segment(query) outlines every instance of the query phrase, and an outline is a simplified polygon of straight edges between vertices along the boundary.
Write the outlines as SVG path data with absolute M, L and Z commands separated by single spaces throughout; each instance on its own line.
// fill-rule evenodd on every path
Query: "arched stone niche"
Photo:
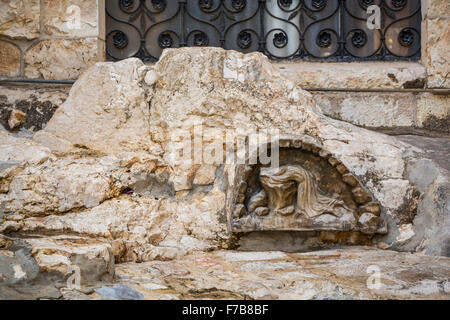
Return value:
M 240 164 L 235 167 L 234 181 L 229 197 L 229 224 L 232 232 L 275 231 L 358 231 L 369 235 L 387 233 L 386 224 L 380 215 L 382 210 L 381 206 L 352 173 L 335 157 L 324 149 L 320 144 L 309 137 L 291 138 L 279 138 L 279 166 L 272 168 L 268 165 L 263 165 L 259 162 L 255 164 L 249 164 L 248 157 L 245 164 Z M 266 144 L 259 147 L 270 149 L 270 144 Z

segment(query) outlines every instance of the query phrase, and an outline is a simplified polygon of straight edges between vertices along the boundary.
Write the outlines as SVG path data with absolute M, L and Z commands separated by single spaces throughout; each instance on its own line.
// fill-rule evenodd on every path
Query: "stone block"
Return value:
M 315 92 L 314 99 L 324 113 L 334 118 L 349 122 L 356 125 L 372 128 L 411 127 L 415 125 L 417 98 L 415 95 L 407 93 L 379 93 L 375 94 L 371 93 L 358 93 L 354 92 L 344 93 L 339 92 L 335 93 L 326 92 L 324 93 Z
M 43 40 L 26 52 L 25 57 L 25 76 L 29 78 L 38 78 L 62 80 L 69 79 L 77 79 L 82 72 L 98 60 L 97 38 L 87 38 L 85 39 L 70 40 L 58 39 Z
M 58 1 L 50 0 L 43 0 L 43 32 L 51 36 L 91 37 L 95 37 L 99 35 L 98 30 L 98 12 L 99 8 L 96 0 L 62 0 Z
M 5 41 L 0 41 L 0 76 L 13 77 L 17 77 L 20 73 L 20 50 L 15 46 Z
M 39 37 L 40 33 L 40 0 L 2 0 L 0 3 L 0 35 L 6 36 L 15 39 L 24 39 L 31 40 Z
M 432 0 L 430 1 L 426 1 L 430 3 L 428 3 L 428 10 L 427 14 L 428 18 L 445 17 L 450 17 L 450 2 L 447 0 Z
M 426 76 L 426 71 L 424 67 L 418 63 L 410 62 L 384 62 L 338 63 L 327 62 L 325 68 L 323 63 L 302 62 L 296 63 L 277 63 L 275 64 L 283 75 L 296 84 L 303 88 L 400 88 L 414 86 L 423 83 Z
M 418 126 L 429 130 L 445 132 L 450 134 L 450 97 L 447 95 L 441 95 L 425 94 L 420 96 L 418 103 L 417 118 Z
M 434 19 L 429 19 L 427 22 L 428 34 L 426 46 L 426 59 L 428 75 L 428 87 L 433 88 L 450 88 L 450 52 L 449 48 L 450 44 L 450 18 L 438 18 Z

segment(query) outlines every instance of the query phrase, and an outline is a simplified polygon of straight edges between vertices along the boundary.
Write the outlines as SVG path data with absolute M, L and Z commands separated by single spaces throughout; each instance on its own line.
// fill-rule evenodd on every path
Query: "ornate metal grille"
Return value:
M 300 58 L 305 59 L 321 59 L 341 61 L 354 60 L 373 60 L 416 59 L 420 58 L 421 40 L 421 7 L 420 0 L 106 0 L 107 22 L 106 51 L 109 59 L 118 60 L 134 56 L 138 57 L 145 61 L 156 61 L 164 48 L 190 46 L 214 46 L 237 50 L 245 53 L 259 51 L 274 59 Z M 369 30 L 367 26 L 367 6 L 378 5 L 381 10 L 381 29 Z

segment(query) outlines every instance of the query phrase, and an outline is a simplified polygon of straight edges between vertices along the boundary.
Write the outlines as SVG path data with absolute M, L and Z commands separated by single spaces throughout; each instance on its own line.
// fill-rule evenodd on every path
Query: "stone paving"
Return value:
M 156 261 L 141 263 L 126 263 L 115 265 L 115 286 L 110 286 L 107 296 L 100 295 L 101 289 L 89 295 L 68 291 L 63 292 L 65 299 L 117 299 L 133 297 L 152 300 L 157 299 L 167 300 L 174 299 L 351 299 L 450 299 L 450 258 L 432 257 L 419 254 L 401 253 L 364 247 L 351 248 L 301 253 L 285 253 L 276 251 L 260 252 L 221 251 L 193 254 L 175 261 Z

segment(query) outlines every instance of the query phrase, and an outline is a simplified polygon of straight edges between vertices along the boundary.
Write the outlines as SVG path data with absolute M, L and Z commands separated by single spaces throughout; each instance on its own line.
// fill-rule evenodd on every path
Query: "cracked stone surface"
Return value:
M 209 253 L 197 253 L 172 261 L 156 261 L 141 263 L 123 263 L 116 266 L 116 284 L 125 285 L 137 297 L 139 292 L 145 299 L 160 299 L 164 300 L 177 299 L 313 299 L 317 300 L 330 299 L 450 299 L 450 259 L 442 257 L 431 258 L 424 255 L 405 253 L 361 247 L 356 247 L 351 249 L 318 251 L 306 253 L 219 251 Z M 104 299 L 97 294 L 86 295 L 86 299 Z M 379 282 L 374 280 L 379 271 Z M 66 293 L 65 298 L 73 297 Z

